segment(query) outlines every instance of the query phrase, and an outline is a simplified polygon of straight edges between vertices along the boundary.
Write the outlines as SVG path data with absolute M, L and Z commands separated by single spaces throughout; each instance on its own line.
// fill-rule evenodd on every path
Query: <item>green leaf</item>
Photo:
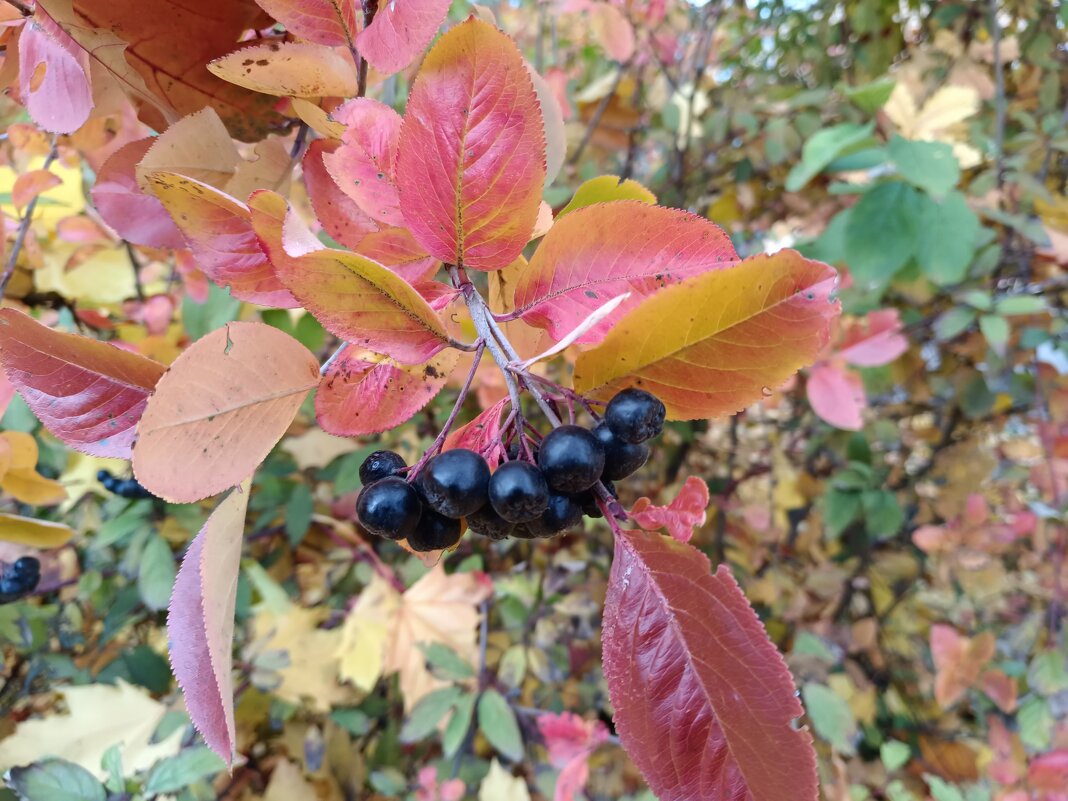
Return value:
M 385 796 L 397 798 L 407 789 L 408 783 L 403 773 L 395 768 L 388 767 L 380 770 L 373 771 L 369 777 L 372 788 L 377 792 Z
M 452 649 L 441 643 L 436 642 L 418 646 L 423 652 L 429 668 L 434 675 L 445 680 L 458 681 L 475 676 L 475 669 Z
M 908 263 L 915 251 L 917 231 L 920 225 L 921 205 L 921 194 L 904 182 L 890 181 L 879 185 L 868 191 L 852 209 L 845 235 L 845 259 L 856 279 L 863 283 L 884 286 L 888 284 L 894 275 Z
M 145 792 L 150 795 L 172 793 L 189 785 L 217 774 L 226 768 L 224 761 L 206 746 L 193 746 L 172 757 L 159 761 L 153 766 L 145 786 Z
M 853 740 L 857 733 L 856 721 L 846 701 L 825 685 L 810 682 L 805 684 L 802 691 L 805 708 L 816 732 L 821 738 L 831 744 L 836 751 L 843 754 L 854 754 Z
M 23 801 L 106 801 L 105 787 L 86 769 L 73 763 L 60 759 L 47 759 L 30 765 L 11 769 L 6 776 L 7 783 Z
M 1045 696 L 1051 696 L 1068 689 L 1068 660 L 1062 652 L 1055 650 L 1045 650 L 1035 656 L 1032 661 L 1028 673 L 1028 681 L 1030 686 Z
M 849 491 L 836 490 L 832 488 L 824 495 L 823 502 L 825 527 L 827 536 L 833 539 L 839 537 L 842 533 L 857 517 L 861 509 L 861 500 L 859 494 Z
M 1045 298 L 1040 296 L 1018 295 L 999 299 L 996 304 L 997 313 L 1003 315 L 1025 315 L 1043 312 L 1048 308 Z
M 880 757 L 885 767 L 888 772 L 893 772 L 904 766 L 909 761 L 911 754 L 911 748 L 906 744 L 896 740 L 889 740 L 882 743 L 880 750 Z
M 963 793 L 955 786 L 949 784 L 937 776 L 930 774 L 925 774 L 924 778 L 927 782 L 931 792 L 934 801 L 965 801 Z
M 918 226 L 916 258 L 925 275 L 937 284 L 944 285 L 958 283 L 963 280 L 974 257 L 980 228 L 979 220 L 966 203 L 964 195 L 957 191 L 951 191 L 939 202 L 924 194 L 920 204 L 920 222 Z
M 372 720 L 366 713 L 359 709 L 355 708 L 341 708 L 332 710 L 330 716 L 332 720 L 352 734 L 358 736 L 368 733 L 371 729 Z
M 231 297 L 228 290 L 223 289 L 212 283 L 209 287 L 208 299 L 203 303 L 197 303 L 188 294 L 184 297 L 182 305 L 182 320 L 187 332 L 192 340 L 196 340 L 230 322 L 236 319 L 242 303 L 238 299 Z
M 108 779 L 106 785 L 107 790 L 111 793 L 121 793 L 125 788 L 120 747 L 117 743 L 108 748 L 103 755 L 101 759 L 101 768 L 108 773 Z
M 302 541 L 310 526 L 314 507 L 314 501 L 310 490 L 306 484 L 295 484 L 285 507 L 285 530 L 291 546 L 295 547 Z
M 173 554 L 168 543 L 157 534 L 153 534 L 147 543 L 141 555 L 138 577 L 138 590 L 145 605 L 150 609 L 157 611 L 167 608 L 176 575 L 176 568 Z
M 464 695 L 463 691 L 459 687 L 453 686 L 447 686 L 434 691 L 426 695 L 415 705 L 400 731 L 399 738 L 402 743 L 413 743 L 425 738 L 435 730 L 448 711 L 453 708 Z
M 442 745 L 444 756 L 448 758 L 453 758 L 461 746 L 472 721 L 475 706 L 476 694 L 468 693 L 460 698 L 456 703 L 452 714 L 442 736 Z
M 934 324 L 934 332 L 937 339 L 941 341 L 946 341 L 954 338 L 968 328 L 976 319 L 976 312 L 972 309 L 964 307 L 956 307 L 947 311 L 938 317 Z
M 895 535 L 904 523 L 904 512 L 893 492 L 886 490 L 871 490 L 863 493 L 861 498 L 865 522 L 869 533 L 879 539 L 886 539 Z
M 1017 723 L 1019 727 L 1021 741 L 1030 751 L 1039 752 L 1047 750 L 1051 746 L 1055 722 L 1049 703 L 1045 698 L 1033 697 L 1023 703 L 1017 713 Z
M 960 169 L 951 146 L 945 143 L 908 140 L 896 134 L 891 138 L 886 150 L 902 177 L 914 185 L 938 197 L 942 197 L 957 185 L 960 178 Z
M 990 311 L 993 306 L 993 301 L 989 292 L 977 289 L 965 291 L 960 297 L 961 300 L 971 306 L 982 311 Z
M 883 77 L 871 82 L 853 87 L 845 87 L 843 91 L 846 97 L 859 108 L 867 113 L 872 114 L 879 110 L 889 99 L 896 84 L 893 79 Z
M 520 643 L 509 647 L 502 656 L 499 663 L 497 673 L 499 680 L 506 686 L 513 689 L 517 689 L 521 686 L 527 670 L 527 660 L 526 649 Z
M 801 160 L 791 171 L 786 180 L 786 190 L 792 192 L 799 191 L 804 186 L 834 159 L 848 150 L 855 149 L 866 143 L 874 131 L 875 123 L 871 122 L 864 125 L 843 124 L 820 130 L 804 143 Z
M 478 703 L 478 720 L 480 729 L 490 743 L 499 753 L 515 762 L 521 761 L 523 754 L 523 743 L 519 728 L 513 711 L 503 696 L 495 690 L 490 689 L 483 693 Z
M 982 315 L 979 319 L 979 327 L 991 348 L 1000 355 L 1004 353 L 1011 331 L 1010 326 L 1006 318 L 996 315 Z

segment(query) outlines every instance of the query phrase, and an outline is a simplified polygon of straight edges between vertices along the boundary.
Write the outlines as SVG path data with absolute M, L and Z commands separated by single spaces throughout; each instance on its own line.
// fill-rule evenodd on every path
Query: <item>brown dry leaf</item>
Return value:
M 234 176 L 224 189 L 227 193 L 243 201 L 256 189 L 269 189 L 287 197 L 291 188 L 292 170 L 292 163 L 289 151 L 280 138 L 271 137 L 254 145 L 252 158 L 242 160 L 238 163 Z
M 189 177 L 223 190 L 235 175 L 241 158 L 222 120 L 216 111 L 208 107 L 182 118 L 156 139 L 136 168 L 137 178 L 142 190 L 151 193 L 151 185 L 146 178 L 150 173 L 161 171 L 171 172 Z
M 15 734 L 0 742 L 0 773 L 13 766 L 26 764 L 48 756 L 59 756 L 81 766 L 100 779 L 106 776 L 100 760 L 111 745 L 119 745 L 124 770 L 130 775 L 137 771 L 146 770 L 159 760 L 179 753 L 183 732 L 181 727 L 160 743 L 150 743 L 151 737 L 168 707 L 151 698 L 146 691 L 120 680 L 117 685 L 95 684 L 65 688 L 62 692 L 69 713 L 54 713 L 42 718 L 26 720 L 18 725 Z
M 276 763 L 262 801 L 319 801 L 319 798 L 311 784 L 305 779 L 302 771 L 295 763 L 289 760 L 283 759 Z
M 337 457 L 357 450 L 361 447 L 358 441 L 354 439 L 335 436 L 327 433 L 318 427 L 314 427 L 299 436 L 287 437 L 282 444 L 282 448 L 290 453 L 295 459 L 298 469 L 302 471 L 309 468 L 320 468 L 326 466 Z

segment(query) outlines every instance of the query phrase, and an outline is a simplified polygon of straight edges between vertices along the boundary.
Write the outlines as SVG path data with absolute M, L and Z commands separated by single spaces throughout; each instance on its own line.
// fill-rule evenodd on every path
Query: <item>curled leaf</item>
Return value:
M 706 511 L 710 501 L 708 486 L 703 479 L 695 476 L 689 476 L 675 498 L 665 507 L 654 506 L 649 498 L 643 497 L 636 501 L 629 513 L 631 518 L 642 528 L 649 531 L 665 528 L 672 537 L 681 542 L 689 542 L 692 537 L 694 529 L 704 525 L 707 517 Z

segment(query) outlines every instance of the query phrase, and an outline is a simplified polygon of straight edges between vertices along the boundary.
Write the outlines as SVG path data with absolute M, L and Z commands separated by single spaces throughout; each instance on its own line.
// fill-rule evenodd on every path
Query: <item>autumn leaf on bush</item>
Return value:
M 654 506 L 648 497 L 639 498 L 630 509 L 629 514 L 632 520 L 645 530 L 652 531 L 663 528 L 675 539 L 685 543 L 691 540 L 694 530 L 705 524 L 710 497 L 708 487 L 704 480 L 695 476 L 689 476 L 676 496 L 666 507 Z
M 793 251 L 783 250 L 771 256 L 756 256 L 729 268 L 714 270 L 668 287 L 649 297 L 620 320 L 596 348 L 581 353 L 576 362 L 574 383 L 577 390 L 605 400 L 627 386 L 638 386 L 657 395 L 665 403 L 669 419 L 705 418 L 734 412 L 770 393 L 796 370 L 814 359 L 828 341 L 830 322 L 839 314 L 839 303 L 829 298 L 836 279 L 836 271 L 824 264 L 805 259 Z M 566 219 L 577 219 L 579 211 Z
M 615 555 L 605 604 L 602 659 L 620 738 L 654 792 L 663 801 L 707 799 L 786 798 L 813 801 L 818 797 L 816 766 L 809 733 L 792 727 L 803 711 L 788 670 L 726 566 L 711 575 L 708 559 L 694 547 L 657 534 L 623 530 L 616 534 Z
M 86 122 L 93 107 L 89 54 L 45 13 L 37 12 L 25 25 L 18 40 L 19 72 L 20 90 L 30 116 L 45 130 L 65 134 L 73 133 Z
M 74 449 L 96 456 L 129 458 L 135 435 L 135 428 L 145 409 L 148 397 L 164 372 L 164 366 L 136 354 L 84 337 L 61 333 L 45 327 L 13 309 L 0 310 L 0 356 L 6 375 L 29 406 L 53 434 Z
M 950 707 L 962 699 L 967 691 L 973 687 L 983 690 L 1004 712 L 1012 712 L 1016 706 L 1016 684 L 1002 671 L 986 667 L 995 655 L 996 645 L 994 634 L 988 631 L 971 638 L 964 637 L 952 626 L 937 624 L 932 626 L 930 644 L 936 670 L 935 698 L 942 707 Z

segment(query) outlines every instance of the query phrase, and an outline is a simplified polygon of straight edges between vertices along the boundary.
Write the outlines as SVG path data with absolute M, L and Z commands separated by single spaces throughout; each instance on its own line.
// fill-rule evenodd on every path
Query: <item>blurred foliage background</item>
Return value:
M 788 245 L 842 269 L 840 333 L 817 364 L 759 405 L 729 419 L 671 425 L 648 467 L 620 489 L 624 500 L 669 497 L 688 475 L 708 481 L 714 506 L 693 544 L 731 567 L 794 671 L 817 743 L 825 796 L 836 801 L 1068 800 L 1068 533 L 1068 353 L 1065 336 L 1068 247 L 1068 7 L 1063 1 L 685 0 L 516 2 L 487 6 L 547 80 L 565 112 L 568 163 L 544 199 L 559 210 L 583 181 L 605 174 L 638 180 L 666 205 L 683 207 L 723 225 L 743 256 Z M 546 542 L 464 540 L 442 571 L 359 531 L 351 521 L 361 459 L 383 445 L 414 458 L 429 444 L 456 396 L 451 387 L 410 424 L 375 439 L 343 441 L 320 432 L 307 409 L 255 477 L 238 601 L 237 726 L 244 763 L 229 776 L 193 736 L 166 663 L 165 609 L 181 553 L 211 508 L 114 497 L 96 479 L 100 469 L 128 476 L 127 464 L 73 454 L 42 429 L 17 395 L 9 400 L 0 427 L 12 465 L 0 478 L 0 560 L 39 554 L 45 577 L 33 598 L 0 607 L 0 768 L 58 753 L 104 780 L 111 798 L 356 799 L 561 798 L 557 778 L 576 758 L 589 769 L 583 792 L 590 800 L 650 798 L 610 730 L 611 711 L 600 670 L 599 622 L 612 546 L 606 526 Z M 93 209 L 87 195 L 108 155 L 148 131 L 123 104 L 57 141 L 35 128 L 19 105 L 10 48 L 0 78 L 10 88 L 0 103 L 0 209 L 13 270 L 4 300 L 62 328 L 94 333 L 169 363 L 191 341 L 231 319 L 263 319 L 325 356 L 335 344 L 313 318 L 243 305 L 207 282 L 184 254 L 127 246 Z M 370 94 L 402 108 L 412 70 L 372 86 Z M 10 41 L 21 19 L 11 8 L 0 41 Z M 503 389 L 480 383 L 479 403 L 491 403 Z M 292 148 L 297 121 L 271 135 Z M 34 215 L 21 246 L 14 243 L 28 206 Z M 299 166 L 293 165 L 293 200 L 303 202 Z M 462 20 L 473 8 L 456 0 L 449 19 Z

